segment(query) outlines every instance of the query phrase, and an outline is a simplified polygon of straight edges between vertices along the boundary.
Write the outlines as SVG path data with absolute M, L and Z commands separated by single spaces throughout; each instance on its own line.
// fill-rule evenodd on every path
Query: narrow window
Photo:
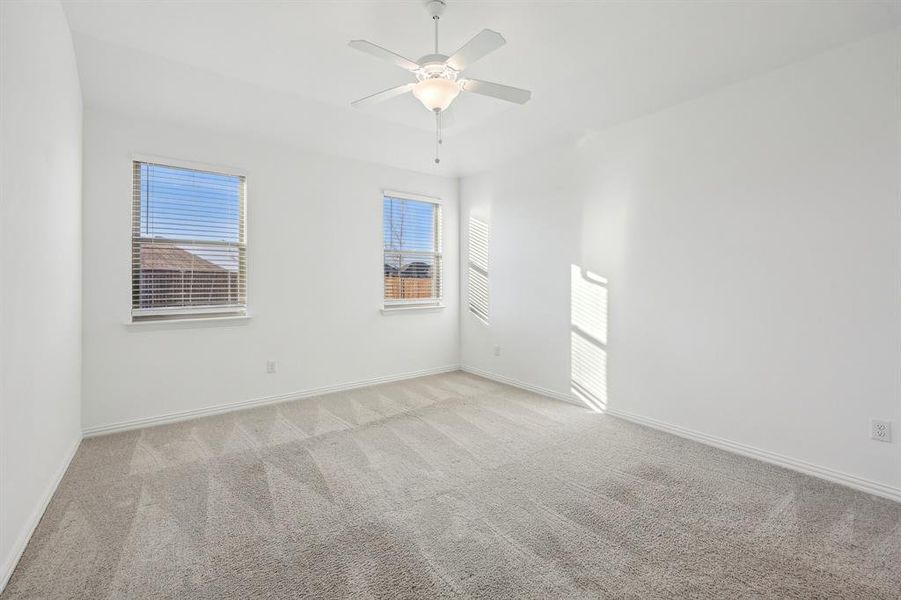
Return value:
M 417 200 L 386 194 L 383 199 L 384 277 L 384 304 L 386 308 L 399 307 L 410 305 L 439 305 L 442 297 L 441 208 L 437 202 Z
M 468 303 L 470 312 L 487 324 L 489 319 L 489 259 L 488 250 L 490 233 L 488 224 L 476 218 L 471 216 L 469 222 L 469 242 L 468 253 L 469 257 L 468 280 Z
M 241 176 L 135 161 L 133 167 L 132 280 L 132 317 L 134 321 L 213 316 L 245 315 L 246 309 L 245 177 Z

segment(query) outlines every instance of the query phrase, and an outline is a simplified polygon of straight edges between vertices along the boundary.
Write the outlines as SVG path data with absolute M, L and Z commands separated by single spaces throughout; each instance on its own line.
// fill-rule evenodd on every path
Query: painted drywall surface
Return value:
M 86 428 L 458 364 L 459 356 L 457 181 L 299 151 L 289 147 L 88 109 L 85 118 L 84 256 L 84 424 Z M 239 169 L 247 175 L 248 302 L 251 319 L 242 322 L 161 325 L 147 324 L 130 325 L 131 159 L 136 153 Z M 412 192 L 443 200 L 446 309 L 382 315 L 382 189 Z M 266 360 L 277 360 L 277 374 L 266 374 Z
M 901 105 L 898 29 L 618 127 L 524 159 L 505 169 L 461 180 L 461 221 L 473 214 L 491 215 L 491 322 L 487 327 L 464 310 L 461 323 L 462 364 L 563 393 L 570 392 L 570 269 L 573 264 L 609 279 L 608 406 L 766 450 L 899 488 L 901 482 L 901 338 L 899 128 Z M 896 436 L 891 445 L 869 440 L 870 417 L 894 420 Z
M 222 2 L 212 11 L 206 2 L 66 2 L 73 29 L 87 105 L 99 102 L 112 109 L 181 118 L 219 131 L 239 128 L 251 135 L 264 134 L 290 144 L 303 143 L 308 149 L 418 170 L 429 167 L 420 150 L 434 139 L 434 119 L 410 93 L 359 111 L 347 106 L 351 100 L 408 81 L 404 72 L 344 46 L 350 39 L 370 39 L 415 59 L 432 46 L 432 30 L 419 0 L 383 2 Z M 814 2 L 621 2 L 547 0 L 538 2 L 480 1 L 452 2 L 441 24 L 440 49 L 450 54 L 484 26 L 502 32 L 508 44 L 476 63 L 466 75 L 534 90 L 534 99 L 524 108 L 466 93 L 455 101 L 442 152 L 441 173 L 470 174 L 498 166 L 529 148 L 534 150 L 588 122 L 605 128 L 900 24 L 901 9 L 889 0 Z M 267 110 L 247 110 L 263 104 Z
M 0 6 L 2 74 L 0 78 L 0 145 L 2 149 L 0 190 L 0 416 L 0 588 L 16 558 L 73 447 L 80 438 L 81 342 L 81 218 L 82 104 L 73 47 L 65 16 L 58 2 L 3 2 Z

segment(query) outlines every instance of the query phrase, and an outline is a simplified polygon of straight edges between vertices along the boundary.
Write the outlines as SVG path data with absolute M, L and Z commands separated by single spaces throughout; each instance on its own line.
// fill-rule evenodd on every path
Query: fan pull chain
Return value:
M 439 147 L 443 142 L 441 134 L 441 124 L 440 111 L 436 110 L 435 112 L 436 118 L 436 136 L 435 157 L 434 161 L 436 165 L 440 163 L 439 152 Z

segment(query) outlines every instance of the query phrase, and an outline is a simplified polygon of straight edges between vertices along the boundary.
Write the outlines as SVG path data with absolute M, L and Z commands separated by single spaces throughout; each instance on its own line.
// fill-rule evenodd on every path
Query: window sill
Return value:
M 412 311 L 433 311 L 445 309 L 445 305 L 441 304 L 413 304 L 405 305 L 401 305 L 391 306 L 385 306 L 381 308 L 381 313 L 384 315 L 405 313 Z
M 205 317 L 179 318 L 135 321 L 128 321 L 123 324 L 128 328 L 143 329 L 163 329 L 186 328 L 209 326 L 211 327 L 220 326 L 235 326 L 246 325 L 251 318 L 251 315 L 229 315 L 227 316 Z

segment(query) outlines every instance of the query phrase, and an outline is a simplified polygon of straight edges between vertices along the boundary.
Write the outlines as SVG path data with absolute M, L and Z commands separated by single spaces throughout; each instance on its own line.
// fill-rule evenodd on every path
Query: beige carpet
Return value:
M 15 572 L 2 600 L 37 598 L 477 598 L 901 598 L 901 505 L 458 372 L 330 395 L 84 441 Z

